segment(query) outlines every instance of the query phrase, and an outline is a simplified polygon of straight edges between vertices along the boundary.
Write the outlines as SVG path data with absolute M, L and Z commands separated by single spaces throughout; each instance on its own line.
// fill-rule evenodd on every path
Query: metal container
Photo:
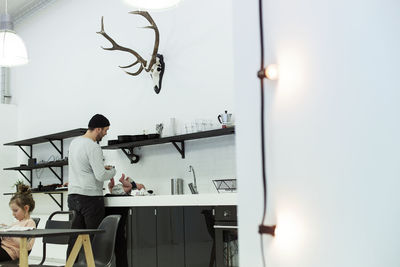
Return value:
M 28 161 L 28 166 L 32 167 L 36 165 L 37 161 L 37 159 L 35 158 L 29 158 Z
M 183 179 L 179 178 L 173 178 L 175 179 L 171 179 L 171 194 L 174 195 L 178 195 L 183 194 Z

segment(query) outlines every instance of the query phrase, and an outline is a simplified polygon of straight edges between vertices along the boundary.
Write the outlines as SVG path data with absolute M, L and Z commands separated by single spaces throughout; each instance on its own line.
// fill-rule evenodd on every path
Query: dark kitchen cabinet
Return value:
M 173 207 L 134 207 L 130 209 L 130 216 L 128 216 L 128 255 L 130 267 L 215 267 L 214 217 L 214 207 L 189 206 L 189 207 L 175 206 Z
M 214 222 L 213 207 L 199 207 L 184 207 L 185 235 L 185 255 L 186 267 L 211 267 L 215 266 L 214 228 L 213 229 Z
M 157 267 L 157 237 L 156 233 L 157 224 L 154 207 L 138 207 L 131 209 L 131 215 L 128 220 L 128 225 L 131 229 L 128 229 L 128 256 L 130 259 L 130 263 L 132 267 Z
M 157 259 L 158 267 L 185 267 L 185 260 L 184 253 L 185 249 L 184 238 L 184 224 L 183 207 L 157 207 L 156 211 L 157 217 Z
M 184 230 L 183 207 L 136 207 L 131 209 L 131 215 L 128 219 L 128 255 L 130 267 L 184 267 Z

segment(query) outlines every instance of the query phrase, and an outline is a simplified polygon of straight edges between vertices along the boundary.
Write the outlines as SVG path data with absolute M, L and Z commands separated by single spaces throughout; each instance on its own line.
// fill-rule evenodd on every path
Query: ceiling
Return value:
M 17 22 L 27 15 L 50 2 L 56 0 L 8 0 L 8 13 L 12 16 L 12 20 L 16 22 Z M 4 14 L 5 10 L 6 0 L 0 0 L 0 14 Z

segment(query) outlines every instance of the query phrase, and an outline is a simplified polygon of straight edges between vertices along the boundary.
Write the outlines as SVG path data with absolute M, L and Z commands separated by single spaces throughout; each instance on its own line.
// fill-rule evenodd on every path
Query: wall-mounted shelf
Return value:
M 106 150 L 121 149 L 131 162 L 132 163 L 136 163 L 140 160 L 139 156 L 133 153 L 133 149 L 139 147 L 168 143 L 172 143 L 184 159 L 185 157 L 185 141 L 206 138 L 214 137 L 233 134 L 235 133 L 235 128 L 233 127 L 226 128 L 206 131 L 187 134 L 171 136 L 162 138 L 151 139 L 139 141 L 124 143 L 106 146 L 101 147 Z
M 47 191 L 33 191 L 30 193 L 35 194 L 48 194 L 53 200 L 60 208 L 62 211 L 63 209 L 63 202 L 64 204 L 63 192 L 65 192 L 69 190 L 67 189 L 59 189 L 61 190 Z M 60 195 L 60 201 L 59 201 L 52 195 Z M 2 195 L 13 195 L 16 193 L 5 193 Z
M 24 146 L 28 146 L 36 144 L 48 142 L 51 140 L 61 140 L 81 135 L 85 134 L 85 133 L 87 129 L 83 128 L 78 128 L 76 129 L 70 130 L 52 134 L 33 138 L 17 141 L 12 142 L 4 144 L 5 145 Z
M 44 163 L 40 163 L 36 164 L 33 166 L 28 166 L 26 165 L 15 167 L 4 168 L 4 170 L 28 170 L 44 168 L 57 167 L 61 167 L 67 165 L 68 165 L 68 160 L 64 160 L 66 159 L 62 160 L 54 161 Z
M 82 135 L 86 132 L 86 129 L 82 128 L 79 128 L 75 129 L 43 136 L 33 138 L 17 141 L 12 142 L 4 144 L 4 145 L 11 146 L 17 146 L 29 157 L 27 158 L 32 158 L 32 145 L 48 142 L 50 142 L 52 145 L 61 155 L 62 157 L 63 151 L 63 145 L 62 140 L 65 139 L 77 136 Z M 61 141 L 60 148 L 59 148 L 55 145 L 53 141 Z M 21 147 L 26 146 L 30 147 L 30 153 L 29 153 L 24 149 Z
M 11 142 L 3 144 L 9 146 L 18 146 L 25 154 L 28 158 L 32 158 L 33 151 L 32 146 L 37 144 L 49 142 L 56 150 L 60 154 L 61 158 L 63 158 L 63 140 L 69 138 L 79 136 L 85 134 L 87 129 L 83 128 L 79 128 L 70 130 L 47 135 Z M 33 177 L 33 173 L 32 172 L 34 169 L 49 168 L 62 184 L 64 183 L 63 178 L 63 166 L 69 165 L 67 158 L 55 161 L 35 164 L 34 166 L 22 165 L 15 167 L 4 168 L 4 170 L 14 170 L 19 171 L 22 176 L 28 181 L 32 188 Z M 57 204 L 63 210 L 63 196 L 61 190 L 57 190 L 55 191 L 45 191 L 37 192 L 33 191 L 32 193 L 44 193 L 49 195 Z M 59 202 L 54 198 L 53 194 L 59 194 L 61 198 L 61 202 Z M 60 175 L 52 168 L 59 167 L 60 169 Z M 29 178 L 23 171 L 27 171 L 31 172 Z M 59 141 L 59 146 L 55 145 L 55 141 Z M 29 152 L 23 147 L 29 147 L 30 151 Z M 5 193 L 8 194 L 14 194 L 12 193 Z
M 57 174 L 57 172 L 52 168 L 55 167 L 62 167 L 66 165 L 68 165 L 68 160 L 64 159 L 62 160 L 54 161 L 50 162 L 35 164 L 34 166 L 22 165 L 23 166 L 14 167 L 4 168 L 4 170 L 15 170 L 19 171 L 22 176 L 29 182 L 31 183 L 31 180 L 21 171 L 30 171 L 34 169 L 49 168 L 55 176 L 59 179 L 62 184 L 63 182 L 63 177 Z
M 33 191 L 30 193 L 35 194 L 44 194 L 42 193 L 49 194 L 55 194 L 65 192 L 69 190 L 67 189 L 60 189 L 60 190 L 44 191 Z M 12 193 L 8 192 L 10 193 L 3 193 L 3 195 L 12 195 L 16 193 Z

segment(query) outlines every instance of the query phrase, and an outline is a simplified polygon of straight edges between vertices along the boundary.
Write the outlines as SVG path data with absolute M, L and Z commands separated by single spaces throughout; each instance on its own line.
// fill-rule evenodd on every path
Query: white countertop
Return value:
M 105 197 L 105 207 L 128 207 L 151 206 L 210 206 L 233 205 L 237 205 L 237 193 L 224 193 L 222 194 L 196 194 L 174 195 L 165 195 L 143 196 L 127 196 L 109 197 Z

